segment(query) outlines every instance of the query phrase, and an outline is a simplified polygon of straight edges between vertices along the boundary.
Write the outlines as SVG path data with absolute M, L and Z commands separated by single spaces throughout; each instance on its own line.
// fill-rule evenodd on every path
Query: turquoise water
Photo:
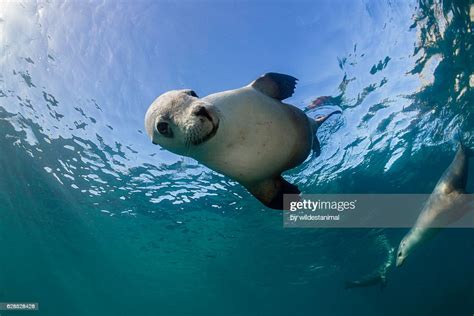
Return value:
M 388 267 L 386 287 L 344 289 L 345 282 L 366 276 L 390 262 L 391 249 L 396 247 L 408 229 L 283 229 L 281 212 L 266 209 L 239 185 L 190 159 L 175 156 L 152 145 L 143 130 L 143 114 L 156 96 L 170 89 L 191 87 L 201 95 L 242 86 L 268 70 L 288 73 L 300 79 L 290 103 L 303 108 L 320 95 L 332 96 L 332 104 L 344 109 L 342 118 L 332 118 L 318 131 L 323 153 L 284 175 L 306 193 L 430 193 L 455 153 L 454 134 L 461 129 L 468 140 L 474 126 L 473 105 L 473 18 L 468 1 L 351 1 L 284 2 L 281 3 L 218 2 L 136 2 L 56 3 L 27 1 L 0 3 L 0 247 L 0 302 L 23 301 L 39 302 L 40 310 L 33 315 L 472 315 L 474 311 L 474 231 L 469 229 L 444 230 L 414 253 L 401 268 Z M 0 311 L 3 316 L 23 313 Z M 468 186 L 471 193 L 474 188 L 472 178 Z

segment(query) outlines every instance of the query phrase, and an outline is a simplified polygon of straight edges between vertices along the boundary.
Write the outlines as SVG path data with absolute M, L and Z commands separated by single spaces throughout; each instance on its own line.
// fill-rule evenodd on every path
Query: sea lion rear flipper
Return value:
M 340 110 L 336 110 L 326 115 L 322 115 L 314 118 L 313 125 L 313 134 L 314 132 L 313 138 L 313 142 L 312 146 L 313 152 L 317 158 L 319 156 L 321 152 L 319 139 L 317 137 L 317 131 L 320 126 L 330 117 L 335 114 L 340 114 L 343 112 Z
M 267 73 L 262 76 L 251 83 L 250 85 L 257 90 L 265 94 L 270 97 L 281 101 L 289 97 L 293 94 L 296 84 L 297 79 L 291 76 L 283 74 L 277 73 Z
M 274 209 L 283 210 L 284 208 L 283 202 L 284 194 L 297 194 L 301 193 L 298 187 L 288 182 L 280 175 L 280 176 L 271 179 L 267 179 L 259 183 L 246 186 L 249 191 L 252 194 L 265 205 L 270 208 Z
M 318 140 L 316 133 L 313 138 L 313 142 L 312 147 L 313 152 L 316 157 L 319 157 L 321 153 L 321 151 L 319 139 Z

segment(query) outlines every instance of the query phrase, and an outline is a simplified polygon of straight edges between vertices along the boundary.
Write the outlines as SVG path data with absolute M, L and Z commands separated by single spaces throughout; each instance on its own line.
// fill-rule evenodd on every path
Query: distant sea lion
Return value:
M 145 116 L 145 128 L 153 143 L 177 154 L 192 157 L 212 169 L 237 181 L 265 205 L 275 209 L 283 209 L 283 194 L 300 194 L 298 187 L 287 182 L 281 175 L 283 171 L 296 167 L 307 158 L 312 149 L 319 155 L 320 149 L 316 134 L 319 127 L 330 115 L 342 112 L 338 110 L 312 120 L 301 110 L 291 105 L 280 102 L 293 94 L 297 79 L 291 76 L 275 73 L 267 73 L 243 88 L 216 93 L 200 99 L 193 90 L 176 90 L 167 92 L 158 97 L 150 106 Z
M 393 261 L 394 248 L 390 245 L 388 240 L 385 235 L 381 235 L 377 237 L 376 241 L 383 249 L 386 253 L 386 257 L 384 261 L 380 267 L 373 272 L 357 280 L 347 281 L 345 283 L 345 288 L 348 289 L 355 288 L 370 287 L 380 285 L 380 290 L 382 290 L 386 287 L 387 283 L 387 274 L 389 270 L 393 265 Z
M 468 177 L 468 167 L 469 157 L 473 153 L 461 143 L 454 159 L 440 179 L 421 212 L 414 226 L 402 240 L 399 246 L 396 258 L 396 266 L 398 267 L 402 265 L 408 256 L 415 248 L 434 235 L 440 228 L 449 224 L 457 220 L 470 210 L 469 199 L 466 194 L 466 188 Z
M 371 275 L 363 278 L 363 279 L 351 281 L 346 281 L 345 286 L 346 289 L 362 287 L 369 287 L 373 286 L 380 285 L 380 289 L 382 290 L 385 288 L 386 284 L 386 276 L 385 274 L 377 273 L 378 274 Z

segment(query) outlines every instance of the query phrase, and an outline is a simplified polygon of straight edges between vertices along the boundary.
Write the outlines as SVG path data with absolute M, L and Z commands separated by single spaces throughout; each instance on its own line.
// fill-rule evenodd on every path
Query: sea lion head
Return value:
M 198 146 L 206 142 L 216 134 L 219 126 L 219 119 L 217 111 L 212 105 L 200 99 L 195 92 L 189 89 L 183 90 L 175 90 L 167 92 L 158 97 L 150 106 L 145 115 L 145 129 L 152 142 L 160 145 L 164 148 L 172 152 L 183 155 L 187 154 L 192 146 Z
M 397 267 L 401 266 L 404 262 L 407 256 L 408 256 L 409 248 L 407 245 L 407 241 L 405 237 L 400 243 L 396 256 L 396 265 Z
M 410 231 L 401 241 L 396 255 L 396 266 L 399 267 L 404 263 L 406 259 L 414 250 L 426 236 L 426 229 L 414 226 Z

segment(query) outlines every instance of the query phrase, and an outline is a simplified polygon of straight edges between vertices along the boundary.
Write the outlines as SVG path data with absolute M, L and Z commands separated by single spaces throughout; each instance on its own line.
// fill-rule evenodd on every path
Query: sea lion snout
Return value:
M 396 267 L 400 267 L 404 262 L 406 258 L 408 252 L 410 248 L 407 248 L 407 243 L 404 238 L 400 244 L 397 252 L 396 259 Z
M 208 140 L 213 137 L 216 133 L 219 126 L 219 120 L 216 111 L 211 105 L 199 101 L 192 105 L 191 114 L 188 119 L 188 127 L 187 131 L 188 137 L 188 142 L 193 145 L 198 145 Z
M 199 116 L 204 117 L 208 119 L 209 119 L 209 121 L 213 122 L 213 120 L 209 113 L 210 112 L 206 109 L 207 108 L 201 105 L 199 105 L 194 109 L 193 113 L 195 116 Z
M 204 130 L 208 129 L 208 133 L 212 133 L 212 130 L 217 129 L 220 120 L 219 117 L 219 111 L 211 104 L 204 102 L 200 101 L 196 101 L 191 105 L 191 109 L 189 119 L 192 123 L 191 126 L 196 124 L 201 125 L 198 127 Z
M 396 267 L 399 267 L 403 265 L 405 258 L 403 257 L 397 257 L 396 262 Z

